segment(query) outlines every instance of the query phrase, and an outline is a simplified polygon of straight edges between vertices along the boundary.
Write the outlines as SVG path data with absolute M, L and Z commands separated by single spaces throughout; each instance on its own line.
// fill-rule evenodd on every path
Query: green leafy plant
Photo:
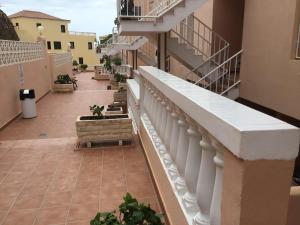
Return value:
M 72 64 L 74 65 L 72 66 L 78 66 L 79 65 L 77 61 L 78 60 L 73 60 Z
M 105 69 L 109 71 L 111 71 L 112 70 L 111 59 L 109 56 L 105 55 L 104 57 L 103 55 L 104 67 Z
M 124 82 L 126 82 L 126 78 L 122 75 L 120 73 L 116 73 L 115 75 L 114 73 L 114 78 L 116 82 L 126 83 Z
M 54 83 L 59 84 L 71 84 L 72 82 L 72 81 L 69 75 L 67 74 L 61 74 L 63 75 L 58 75 L 56 81 L 55 79 Z
M 115 56 L 112 60 L 113 64 L 117 66 L 123 65 L 122 64 L 122 60 L 119 56 Z
M 90 225 L 121 225 L 121 224 L 116 216 L 113 212 L 107 212 L 101 213 L 97 213 L 96 217 L 92 220 L 90 221 Z
M 162 215 L 157 213 L 152 209 L 151 209 L 150 205 L 147 205 L 140 203 L 128 193 L 123 199 L 124 201 L 119 207 L 119 218 L 116 217 L 115 212 L 109 212 L 97 213 L 96 217 L 92 221 L 91 219 L 90 225 L 165 225 L 162 221 Z
M 88 65 L 86 64 L 82 64 L 81 63 L 80 68 L 85 71 L 88 67 Z
M 102 113 L 104 109 L 104 106 L 101 106 L 95 105 L 93 106 L 89 106 L 90 110 L 91 111 L 93 115 L 97 115 L 98 117 L 102 117 L 103 115 Z

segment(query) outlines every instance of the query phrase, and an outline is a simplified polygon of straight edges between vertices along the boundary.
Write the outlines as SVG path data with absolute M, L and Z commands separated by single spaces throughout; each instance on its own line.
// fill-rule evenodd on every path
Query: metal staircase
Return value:
M 240 59 L 242 51 L 229 58 L 229 50 L 230 46 L 228 42 L 218 34 L 194 16 L 192 16 L 182 21 L 174 28 L 170 31 L 167 43 L 167 49 L 170 55 L 175 58 L 189 69 L 191 71 L 185 75 L 185 79 L 202 87 L 223 95 L 227 96 L 233 99 L 237 98 L 239 93 L 237 89 L 240 82 L 239 77 L 239 73 Z
M 120 31 L 121 34 L 127 34 L 131 35 L 144 33 L 151 32 L 167 32 L 182 20 L 194 12 L 198 8 L 202 6 L 207 0 L 117 0 L 117 9 Z

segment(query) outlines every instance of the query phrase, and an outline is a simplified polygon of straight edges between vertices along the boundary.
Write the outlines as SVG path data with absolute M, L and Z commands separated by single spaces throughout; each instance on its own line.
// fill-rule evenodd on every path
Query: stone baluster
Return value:
M 203 131 L 200 127 L 199 131 L 202 132 L 202 140 L 200 141 L 200 145 L 202 149 L 202 154 L 201 158 L 200 169 L 198 179 L 196 192 L 197 200 L 199 208 L 199 211 L 193 219 L 193 225 L 206 225 L 210 224 L 210 209 L 212 200 L 214 185 L 216 169 L 214 162 L 214 157 L 216 152 L 211 143 L 208 132 Z
M 200 148 L 201 135 L 193 125 L 191 122 L 188 130 L 187 130 L 189 137 L 189 147 L 186 165 L 185 174 L 185 179 L 188 192 L 183 196 L 183 204 L 188 213 L 192 213 L 197 212 L 198 208 L 196 194 L 197 182 L 201 163 L 201 159 L 202 151 L 201 146 Z
M 170 152 L 171 158 L 175 164 L 176 162 L 177 150 L 179 133 L 178 114 L 176 110 L 176 107 L 175 104 L 171 115 L 172 117 L 172 132 L 170 144 Z M 174 180 L 178 177 L 178 173 L 176 165 L 172 164 L 168 169 L 171 179 Z
M 157 131 L 158 135 L 160 135 L 160 130 L 161 118 L 162 104 L 161 106 L 162 99 L 158 93 L 157 98 L 157 107 L 156 111 L 155 118 L 154 122 L 156 131 Z
M 149 99 L 149 90 L 150 88 L 147 82 L 145 82 L 144 85 L 144 95 L 143 104 L 144 108 L 147 113 L 149 112 L 149 104 L 150 106 Z
M 165 141 L 164 136 L 167 124 L 167 119 L 166 121 L 167 115 L 166 105 L 167 106 L 165 99 L 162 99 L 161 106 L 161 123 L 159 124 L 160 126 L 159 130 L 160 136 L 164 143 L 165 143 Z
M 183 115 L 179 118 L 178 122 L 179 128 L 179 133 L 177 151 L 176 160 L 176 164 L 179 175 L 176 180 L 175 183 L 175 187 L 179 195 L 185 194 L 187 190 L 184 178 L 187 158 L 189 146 L 189 139 L 187 131 L 188 127 L 188 125 L 185 120 L 185 116 Z
M 155 127 L 154 121 L 157 108 L 157 104 L 156 100 L 157 96 L 157 94 L 153 89 L 152 98 L 152 106 L 153 106 L 151 110 L 150 118 L 154 127 Z
M 210 224 L 213 225 L 220 225 L 221 223 L 221 197 L 222 193 L 223 175 L 223 169 L 224 165 L 223 156 L 224 148 L 218 141 L 214 139 L 212 142 L 213 147 L 216 149 L 216 154 L 214 158 L 214 162 L 216 166 L 216 173 L 212 201 L 210 211 Z
M 171 152 L 170 151 L 170 146 L 171 138 L 173 123 L 172 110 L 171 103 L 169 103 L 166 108 L 167 115 L 166 118 L 166 129 L 164 133 L 164 142 L 167 149 L 167 151 Z

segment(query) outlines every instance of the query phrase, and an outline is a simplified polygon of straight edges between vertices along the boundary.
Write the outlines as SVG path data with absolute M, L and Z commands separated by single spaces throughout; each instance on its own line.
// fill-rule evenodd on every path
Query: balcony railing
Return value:
M 300 59 L 300 24 L 299 26 L 298 35 L 296 47 L 296 59 Z
M 71 35 L 82 36 L 95 36 L 96 38 L 96 33 L 90 32 L 81 32 L 73 31 L 69 31 L 70 36 Z
M 169 220 L 178 220 L 173 224 L 187 224 L 191 225 L 208 224 L 218 225 L 223 224 L 249 224 L 249 220 L 256 224 L 283 224 L 279 222 L 272 222 L 275 216 L 275 221 L 286 221 L 286 215 L 293 161 L 298 154 L 299 138 L 299 129 L 283 122 L 204 89 L 196 86 L 179 78 L 153 67 L 139 67 L 140 77 L 140 89 L 139 94 L 129 93 L 139 97 L 139 104 L 133 107 L 139 106 L 140 120 L 139 132 L 152 173 Z M 264 186 L 270 177 L 278 177 L 271 191 Z M 286 206 L 277 211 L 265 205 L 280 205 Z M 184 219 L 177 215 L 173 215 L 175 211 L 183 215 Z M 244 218 L 240 218 L 241 213 L 249 215 Z M 279 171 L 286 175 L 278 176 Z M 250 196 L 256 201 L 249 201 Z M 174 197 L 178 203 L 171 201 Z M 222 222 L 225 217 L 226 223 Z
M 147 19 L 154 19 L 159 17 L 176 5 L 183 1 L 184 0 L 117 0 L 117 10 L 119 18 L 126 18 Z

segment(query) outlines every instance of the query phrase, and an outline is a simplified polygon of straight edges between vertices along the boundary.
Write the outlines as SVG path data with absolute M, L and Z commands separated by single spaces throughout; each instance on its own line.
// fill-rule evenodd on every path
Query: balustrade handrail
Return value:
M 92 32 L 83 32 L 73 31 L 69 31 L 69 34 L 72 35 L 76 35 L 91 36 L 96 36 L 96 33 Z
M 139 67 L 140 76 L 139 107 L 136 111 L 140 116 L 135 120 L 140 121 L 140 135 L 145 148 L 145 154 L 150 163 L 152 172 L 158 187 L 166 186 L 174 193 L 174 197 L 183 213 L 185 219 L 177 224 L 209 224 L 220 225 L 224 223 L 223 219 L 230 216 L 231 211 L 224 209 L 224 202 L 228 204 L 234 198 L 222 198 L 228 194 L 240 198 L 243 182 L 237 182 L 240 187 L 232 193 L 230 180 L 236 183 L 236 179 L 231 179 L 231 173 L 240 175 L 242 170 L 260 172 L 255 166 L 257 161 L 268 160 L 274 162 L 286 161 L 282 168 L 287 166 L 287 159 L 291 165 L 298 154 L 299 140 L 299 129 L 275 118 L 269 116 L 239 103 L 220 96 L 198 87 L 180 78 L 153 67 L 145 67 Z M 274 164 L 263 169 L 264 177 L 269 176 Z M 287 189 L 281 193 L 287 204 L 289 191 Z M 289 177 L 285 177 L 283 183 L 288 188 L 290 184 Z M 161 192 L 162 199 L 169 199 L 170 195 Z M 242 193 L 246 196 L 250 192 L 253 196 L 253 189 Z M 269 221 L 269 216 L 264 216 L 261 221 Z M 136 104 L 129 102 L 129 108 L 134 108 Z M 237 166 L 225 168 L 233 162 Z M 249 161 L 253 161 L 252 166 L 253 170 L 250 169 Z M 264 200 L 272 202 L 269 195 Z M 233 168 L 238 170 L 238 173 L 233 173 Z M 261 193 L 257 193 L 257 197 L 262 197 Z M 164 181 L 160 183 L 160 179 L 162 176 Z M 256 207 L 254 202 L 251 207 Z M 251 181 L 255 182 L 255 178 Z

